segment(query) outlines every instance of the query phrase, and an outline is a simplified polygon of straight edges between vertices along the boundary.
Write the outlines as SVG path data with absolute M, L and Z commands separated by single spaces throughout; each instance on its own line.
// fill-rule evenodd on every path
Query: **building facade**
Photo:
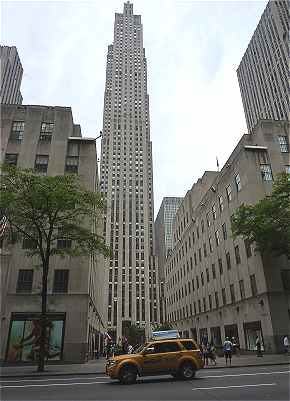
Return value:
M 238 68 L 237 73 L 249 134 L 260 119 L 288 120 L 289 116 L 289 85 L 288 81 L 289 71 L 289 14 L 290 4 L 289 0 L 277 1 L 279 0 L 271 0 L 264 11 L 240 64 Z
M 233 337 L 239 342 L 241 349 L 254 350 L 256 336 L 261 337 L 265 352 L 273 352 L 281 350 L 283 336 L 289 332 L 290 314 L 290 261 L 285 257 L 276 258 L 262 257 L 258 251 L 239 237 L 234 239 L 231 232 L 231 216 L 241 204 L 254 204 L 271 193 L 273 181 L 276 174 L 283 171 L 290 171 L 289 146 L 289 121 L 261 120 L 256 126 L 251 135 L 244 135 L 220 172 L 205 172 L 202 178 L 188 192 L 178 210 L 174 224 L 174 250 L 168 258 L 165 267 L 167 319 L 186 336 L 192 336 L 199 341 L 206 336 L 218 345 L 222 344 L 226 336 Z
M 147 91 L 147 65 L 143 43 L 143 31 L 140 15 L 133 15 L 133 4 L 126 2 L 123 13 L 115 13 L 114 36 L 113 44 L 108 46 L 104 103 L 103 129 L 101 163 L 101 189 L 107 200 L 107 213 L 104 230 L 107 243 L 114 251 L 114 256 L 111 260 L 108 267 L 107 308 L 108 329 L 116 340 L 124 333 L 124 329 L 131 324 L 137 324 L 148 333 L 150 329 L 150 322 L 157 322 L 159 318 L 157 302 L 158 294 L 157 262 L 154 256 L 154 243 L 153 220 L 154 213 L 153 196 L 152 149 L 150 138 L 149 97 Z
M 3 162 L 23 168 L 31 168 L 42 174 L 53 175 L 62 175 L 66 173 L 77 173 L 86 188 L 92 191 L 98 190 L 96 147 L 95 139 L 82 137 L 80 126 L 73 123 L 72 109 L 65 107 L 2 105 L 1 158 Z M 102 350 L 103 336 L 105 329 L 103 284 L 104 280 L 104 262 L 101 256 L 93 258 L 89 256 L 75 257 L 68 256 L 62 257 L 55 255 L 50 258 L 50 269 L 48 281 L 48 311 L 52 324 L 50 336 L 50 359 L 74 362 L 84 362 L 87 358 L 92 357 L 96 349 Z M 37 268 L 40 260 L 26 256 L 25 241 L 10 245 L 6 243 L 5 238 L 0 251 L 1 263 L 1 358 L 10 362 L 23 361 L 32 361 L 34 357 L 32 344 L 33 336 L 37 330 L 37 319 L 41 310 L 41 298 L 39 294 L 41 279 L 41 270 Z M 57 247 L 71 246 L 58 239 Z M 102 222 L 95 228 L 102 231 Z M 23 347 L 16 346 L 23 341 Z
M 172 227 L 174 218 L 179 206 L 184 198 L 178 197 L 164 197 L 159 210 L 154 224 L 155 238 L 155 252 L 158 259 L 159 290 L 160 296 L 159 302 L 160 310 L 160 321 L 163 322 L 166 318 L 164 290 L 164 267 L 167 257 L 169 253 L 173 248 L 173 232 Z
M 22 104 L 22 96 L 20 90 L 21 82 L 22 80 L 23 70 L 17 50 L 15 46 L 10 47 L 8 46 L 0 46 L 0 80 L 1 84 L 0 93 L 0 104 Z

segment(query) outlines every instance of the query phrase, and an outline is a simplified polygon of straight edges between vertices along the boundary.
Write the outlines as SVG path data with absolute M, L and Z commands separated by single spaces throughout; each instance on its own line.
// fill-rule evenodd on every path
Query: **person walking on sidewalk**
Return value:
M 226 366 L 228 363 L 228 359 L 229 361 L 230 366 L 231 364 L 232 359 L 233 345 L 231 341 L 230 341 L 229 337 L 226 337 L 223 348 L 224 355 L 226 360 Z
M 289 354 L 289 340 L 287 335 L 285 335 L 283 339 L 283 341 L 284 351 L 286 355 Z
M 257 357 L 261 357 L 263 356 L 261 348 L 261 341 L 258 335 L 256 338 L 256 343 Z

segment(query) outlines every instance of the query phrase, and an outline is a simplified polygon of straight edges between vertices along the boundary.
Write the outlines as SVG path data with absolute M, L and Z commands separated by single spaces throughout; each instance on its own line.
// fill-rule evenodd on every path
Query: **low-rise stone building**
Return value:
M 94 191 L 98 190 L 97 158 L 95 138 L 82 138 L 80 125 L 74 125 L 71 108 L 65 107 L 2 105 L 1 126 L 1 158 L 3 162 L 23 168 L 32 168 L 42 174 L 57 175 L 76 172 L 87 189 Z M 90 255 L 81 257 L 59 256 L 51 256 L 48 284 L 48 310 L 51 321 L 50 336 L 50 359 L 77 362 L 82 362 L 94 354 L 96 349 L 101 350 L 105 328 L 103 287 L 104 281 L 104 264 L 102 256 L 92 258 Z M 0 252 L 1 262 L 1 358 L 10 362 L 34 360 L 33 342 L 37 336 L 37 321 L 41 307 L 40 287 L 41 281 L 41 269 L 37 269 L 38 259 L 25 256 L 26 241 L 10 246 L 4 241 Z M 102 221 L 99 228 L 96 221 L 89 223 L 97 225 L 96 229 L 102 229 Z M 58 247 L 71 245 L 59 242 Z
M 285 334 L 289 334 L 290 314 L 290 261 L 285 257 L 275 258 L 263 256 L 241 238 L 233 239 L 231 231 L 231 216 L 241 204 L 254 204 L 271 193 L 273 181 L 277 173 L 290 170 L 289 147 L 289 121 L 261 120 L 256 126 L 251 135 L 244 135 L 225 164 L 220 172 L 206 172 L 187 193 L 177 213 L 174 224 L 174 248 L 165 265 L 167 319 L 186 336 L 191 336 L 200 341 L 204 338 L 213 339 L 216 345 L 221 345 L 226 336 L 235 338 L 243 350 L 254 350 L 257 335 L 261 338 L 264 350 L 268 352 L 280 351 L 282 347 L 282 339 Z

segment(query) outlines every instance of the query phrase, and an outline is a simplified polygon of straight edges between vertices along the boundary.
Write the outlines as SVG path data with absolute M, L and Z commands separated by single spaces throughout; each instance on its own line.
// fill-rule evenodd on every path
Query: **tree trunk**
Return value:
M 39 372 L 43 372 L 44 371 L 45 359 L 46 347 L 47 325 L 47 290 L 48 268 L 49 262 L 50 261 L 46 260 L 43 264 L 42 285 L 41 299 L 42 303 L 41 307 L 41 311 L 40 326 L 41 332 L 39 340 L 39 352 L 38 367 L 37 371 Z

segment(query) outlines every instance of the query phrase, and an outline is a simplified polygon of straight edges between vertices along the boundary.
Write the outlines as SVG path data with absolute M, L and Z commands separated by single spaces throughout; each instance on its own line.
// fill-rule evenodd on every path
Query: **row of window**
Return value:
M 49 160 L 49 156 L 47 155 L 36 155 L 34 168 L 36 172 L 44 174 L 47 173 Z M 70 173 L 78 173 L 79 156 L 67 156 L 66 159 L 65 172 Z M 5 156 L 5 164 L 12 166 L 16 166 L 17 164 L 18 158 L 18 154 L 12 154 L 6 153 Z
M 25 122 L 23 121 L 15 121 L 12 123 L 12 127 L 10 135 L 10 140 L 13 141 L 22 141 L 23 139 L 25 126 Z M 41 124 L 39 140 L 42 141 L 51 141 L 53 131 L 54 127 L 54 123 L 52 122 L 42 122 Z
M 17 285 L 16 290 L 17 293 L 31 293 L 33 284 L 34 269 L 20 269 L 18 273 Z M 69 274 L 69 270 L 65 269 L 54 269 L 53 287 L 52 289 L 53 293 L 67 293 L 68 291 Z

